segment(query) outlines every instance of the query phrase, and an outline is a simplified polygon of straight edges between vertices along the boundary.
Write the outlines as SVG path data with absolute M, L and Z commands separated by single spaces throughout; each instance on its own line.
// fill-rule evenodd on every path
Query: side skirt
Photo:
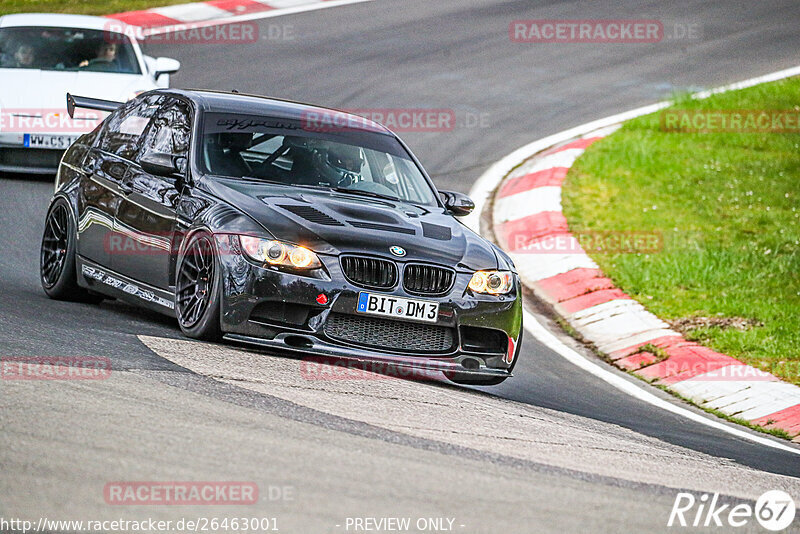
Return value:
M 134 305 L 140 306 L 174 318 L 176 317 L 174 306 L 174 292 L 159 289 L 132 279 L 82 257 L 78 255 L 76 268 L 78 285 L 104 295 L 114 297 Z

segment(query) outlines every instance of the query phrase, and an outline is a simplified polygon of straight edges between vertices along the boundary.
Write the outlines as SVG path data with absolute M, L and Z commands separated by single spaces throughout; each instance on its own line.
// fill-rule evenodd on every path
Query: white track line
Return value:
M 525 329 L 542 343 L 570 362 L 623 392 L 637 399 L 698 423 L 759 444 L 799 455 L 800 450 L 773 439 L 743 430 L 679 406 L 657 396 L 631 381 L 584 357 L 561 341 L 541 324 L 536 317 L 523 309 Z M 480 217 L 484 206 L 503 179 L 513 169 L 535 154 L 555 145 L 600 129 L 660 110 L 670 105 L 670 102 L 660 102 L 587 123 L 535 141 L 516 150 L 492 165 L 474 184 L 470 194 L 475 203 L 475 209 L 470 216 L 462 218 L 463 223 L 480 233 Z M 701 99 L 717 93 L 749 87 L 762 83 L 800 75 L 800 65 L 791 68 L 694 94 L 694 98 Z
M 567 141 L 573 138 L 582 136 L 599 129 L 609 127 L 628 120 L 660 110 L 670 105 L 670 101 L 665 101 L 621 113 L 580 125 L 538 140 L 519 148 L 492 165 L 475 183 L 470 192 L 472 198 L 476 204 L 476 208 L 470 216 L 463 217 L 462 222 L 476 231 L 479 227 L 480 213 L 478 206 L 482 207 L 499 184 L 502 179 L 515 167 L 535 154 L 553 146 Z M 694 98 L 702 99 L 717 93 L 750 87 L 758 84 L 800 75 L 800 65 L 791 68 L 709 90 L 697 93 Z
M 543 326 L 534 315 L 524 310 L 524 323 L 525 329 L 542 343 L 576 366 L 611 385 L 617 389 L 637 399 L 672 413 L 712 428 L 726 432 L 737 437 L 745 439 L 767 446 L 800 455 L 800 451 L 796 448 L 786 445 L 766 436 L 762 436 L 725 424 L 720 421 L 684 408 L 657 396 L 631 381 L 584 357 L 565 344 Z

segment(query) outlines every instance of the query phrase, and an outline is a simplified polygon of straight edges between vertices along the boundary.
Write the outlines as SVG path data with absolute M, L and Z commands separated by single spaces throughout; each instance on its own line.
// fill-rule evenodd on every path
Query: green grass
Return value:
M 186 3 L 191 0 L 111 0 L 107 1 L 91 0 L 0 0 L 0 15 L 15 13 L 31 13 L 35 12 L 50 13 L 66 13 L 96 15 L 103 15 L 170 5 Z
M 754 133 L 678 133 L 661 131 L 658 113 L 627 122 L 619 131 L 590 147 L 569 171 L 563 193 L 564 210 L 573 231 L 599 230 L 660 231 L 665 239 L 662 252 L 651 254 L 592 254 L 593 258 L 616 284 L 666 321 L 689 317 L 739 317 L 752 320 L 752 324 L 743 329 L 708 326 L 688 330 L 687 337 L 800 385 L 800 134 Z M 679 99 L 674 106 L 679 109 L 729 109 L 800 110 L 800 79 L 796 78 L 714 96 L 705 100 Z

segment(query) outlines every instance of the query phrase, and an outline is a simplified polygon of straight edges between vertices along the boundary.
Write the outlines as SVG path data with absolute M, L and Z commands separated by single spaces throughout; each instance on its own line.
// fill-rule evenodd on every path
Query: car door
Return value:
M 78 198 L 77 251 L 79 255 L 102 266 L 110 267 L 112 250 L 117 245 L 118 237 L 114 233 L 114 219 L 120 203 L 125 194 L 125 187 L 123 183 L 140 138 L 151 116 L 157 109 L 149 107 L 154 103 L 149 99 L 135 99 L 111 114 L 103 126 L 103 130 L 84 161 Z
M 189 105 L 181 99 L 166 96 L 143 137 L 142 142 L 124 180 L 124 184 L 128 191 L 120 202 L 116 215 L 115 230 L 133 240 L 136 244 L 130 250 L 115 254 L 112 260 L 113 269 L 123 275 L 160 289 L 168 289 L 172 280 L 171 252 L 178 249 L 181 238 L 180 233 L 176 233 L 176 208 L 181 195 L 178 176 L 167 177 L 154 175 L 143 170 L 139 163 L 139 158 L 149 151 L 169 154 L 187 161 L 191 126 Z

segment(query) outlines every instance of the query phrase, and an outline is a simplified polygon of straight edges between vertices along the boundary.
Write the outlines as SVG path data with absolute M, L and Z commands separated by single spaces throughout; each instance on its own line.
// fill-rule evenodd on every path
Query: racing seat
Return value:
M 240 153 L 248 148 L 252 139 L 252 135 L 247 133 L 220 133 L 213 135 L 207 136 L 205 146 L 205 165 L 211 173 L 223 176 L 238 177 L 248 176 L 252 174 L 251 169 Z

